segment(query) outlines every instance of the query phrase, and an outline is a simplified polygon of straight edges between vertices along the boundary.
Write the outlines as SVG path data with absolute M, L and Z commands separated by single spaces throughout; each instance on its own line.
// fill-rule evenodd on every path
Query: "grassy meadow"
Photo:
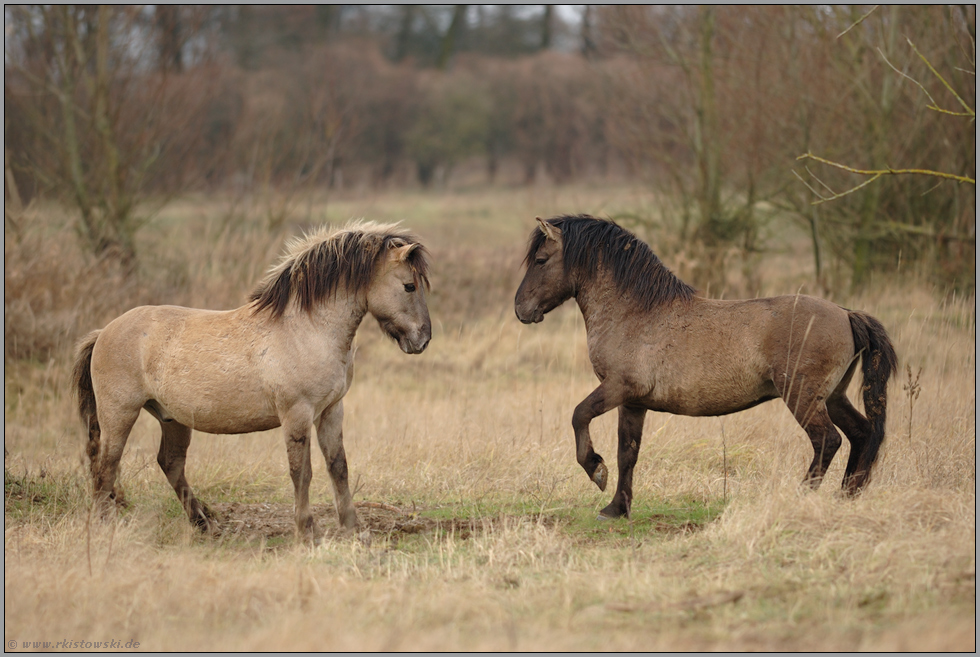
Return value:
M 799 486 L 813 453 L 809 441 L 779 400 L 724 418 L 689 418 L 649 412 L 635 476 L 632 520 L 597 521 L 615 486 L 601 494 L 575 462 L 571 420 L 573 407 L 595 387 L 579 309 L 569 302 L 532 327 L 519 324 L 512 309 L 526 240 L 535 216 L 585 212 L 606 216 L 653 213 L 654 204 L 639 187 L 541 187 L 447 192 L 353 192 L 295 206 L 286 222 L 269 222 L 262 203 L 188 197 L 167 205 L 139 234 L 140 270 L 135 278 L 83 255 L 68 218 L 53 208 L 38 207 L 5 238 L 5 645 L 8 650 L 58 649 L 57 641 L 138 641 L 140 651 L 535 650 L 975 651 L 976 299 L 934 289 L 910 271 L 884 276 L 865 293 L 833 300 L 872 313 L 887 326 L 900 358 L 900 373 L 890 382 L 887 437 L 872 483 L 857 500 L 838 494 L 848 447 L 845 443 L 818 493 Z M 188 454 L 187 477 L 199 498 L 221 514 L 221 531 L 204 537 L 190 526 L 156 461 L 160 427 L 144 412 L 129 439 L 120 479 L 131 505 L 110 522 L 92 518 L 82 433 L 68 389 L 73 340 L 138 304 L 165 303 L 214 308 L 236 308 L 280 253 L 284 238 L 316 222 L 343 223 L 352 217 L 402 222 L 419 234 L 432 253 L 432 343 L 422 356 L 405 356 L 367 317 L 357 336 L 356 379 L 345 401 L 345 444 L 358 514 L 371 534 L 370 545 L 339 532 L 323 456 L 314 448 L 311 498 L 325 540 L 313 547 L 293 538 L 292 487 L 280 432 L 218 437 L 196 432 Z M 728 297 L 815 292 L 806 235 L 791 226 L 776 226 L 756 274 L 757 289 L 724 291 Z M 615 473 L 615 412 L 592 424 L 594 444 Z M 650 231 L 651 246 L 682 276 L 688 261 L 663 251 Z

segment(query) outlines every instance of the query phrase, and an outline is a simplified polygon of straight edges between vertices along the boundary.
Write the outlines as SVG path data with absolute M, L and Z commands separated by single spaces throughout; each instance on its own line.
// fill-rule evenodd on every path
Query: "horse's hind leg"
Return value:
M 357 529 L 359 525 L 348 483 L 348 469 L 343 442 L 342 424 L 343 420 L 343 406 L 342 401 L 323 411 L 317 423 L 317 437 L 329 471 L 334 494 L 334 501 L 341 527 L 349 529 Z
M 646 412 L 646 408 L 624 405 L 619 407 L 618 446 L 618 464 L 619 474 L 616 492 L 610 504 L 600 511 L 600 518 L 616 518 L 629 515 L 632 501 L 632 484 L 633 472 L 638 456 Z
M 185 467 L 186 455 L 191 439 L 192 432 L 190 428 L 175 421 L 161 421 L 162 434 L 157 460 L 168 481 L 175 491 L 191 522 L 203 531 L 214 530 L 213 516 L 209 509 L 195 497 L 185 477 Z
M 109 502 L 113 501 L 118 505 L 125 507 L 126 503 L 121 488 L 116 486 L 119 466 L 127 440 L 140 411 L 139 407 L 128 409 L 115 404 L 111 400 L 102 402 L 98 411 L 101 443 L 97 466 L 92 467 L 95 502 L 105 512 L 109 510 Z
M 800 390 L 790 390 L 791 395 L 783 394 L 784 399 L 798 422 L 806 432 L 813 446 L 814 456 L 804 482 L 815 490 L 819 487 L 827 470 L 840 447 L 842 441 L 839 433 L 834 425 L 823 397 L 824 391 L 808 385 L 800 385 Z
M 809 436 L 814 452 L 814 457 L 809 468 L 805 481 L 815 490 L 819 487 L 827 470 L 840 447 L 842 441 L 839 433 L 834 426 L 825 405 L 821 402 L 818 407 L 805 422 L 796 417 Z
M 865 484 L 869 473 L 865 471 L 858 471 L 859 464 L 871 435 L 871 423 L 853 406 L 840 388 L 841 393 L 832 396 L 827 402 L 828 411 L 833 422 L 843 430 L 851 445 L 842 485 L 842 489 L 849 495 L 855 495 Z

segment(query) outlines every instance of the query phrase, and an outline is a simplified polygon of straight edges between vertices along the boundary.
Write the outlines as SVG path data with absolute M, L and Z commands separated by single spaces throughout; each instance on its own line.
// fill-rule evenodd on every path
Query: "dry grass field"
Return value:
M 648 413 L 637 471 L 632 520 L 602 522 L 594 518 L 612 494 L 599 492 L 574 460 L 571 410 L 594 387 L 579 310 L 568 303 L 537 325 L 521 326 L 512 309 L 524 246 L 535 215 L 587 212 L 606 216 L 650 209 L 642 189 L 591 187 L 349 195 L 303 208 L 310 221 L 403 220 L 432 250 L 432 344 L 421 356 L 405 356 L 367 319 L 358 333 L 357 374 L 345 404 L 345 442 L 358 514 L 371 531 L 370 545 L 339 533 L 323 458 L 314 449 L 313 502 L 325 540 L 313 548 L 293 539 L 292 492 L 283 440 L 278 431 L 230 437 L 196 433 L 188 457 L 188 478 L 200 498 L 221 514 L 221 531 L 204 537 L 191 528 L 156 462 L 159 425 L 144 413 L 132 433 L 122 465 L 122 484 L 132 505 L 109 523 L 92 518 L 80 427 L 68 391 L 71 342 L 136 304 L 159 302 L 227 309 L 241 304 L 297 223 L 271 233 L 257 213 L 231 213 L 229 203 L 198 198 L 173 203 L 139 234 L 142 268 L 136 281 L 125 282 L 112 267 L 83 258 L 67 220 L 42 207 L 18 234 L 5 234 L 5 644 L 8 650 L 61 649 L 64 642 L 139 642 L 139 650 L 538 650 L 975 651 L 976 300 L 933 289 L 908 272 L 880 281 L 868 293 L 834 301 L 871 312 L 889 328 L 902 368 L 889 386 L 888 435 L 871 486 L 855 501 L 839 496 L 847 441 L 819 492 L 809 494 L 799 485 L 812 454 L 808 439 L 780 401 L 721 418 L 690 418 Z M 787 228 L 773 239 L 774 252 L 759 265 L 760 294 L 810 292 L 806 238 Z M 610 465 L 615 461 L 615 412 L 593 423 L 593 440 Z

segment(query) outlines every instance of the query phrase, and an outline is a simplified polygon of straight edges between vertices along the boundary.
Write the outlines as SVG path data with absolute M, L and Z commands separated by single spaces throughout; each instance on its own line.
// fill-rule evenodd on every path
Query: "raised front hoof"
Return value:
M 608 470 L 604 462 L 600 462 L 593 473 L 591 479 L 598 487 L 601 491 L 605 491 L 608 481 Z

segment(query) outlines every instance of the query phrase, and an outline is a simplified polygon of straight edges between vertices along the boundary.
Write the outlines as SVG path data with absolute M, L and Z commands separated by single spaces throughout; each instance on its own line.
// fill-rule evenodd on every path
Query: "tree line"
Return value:
M 189 191 L 269 190 L 288 197 L 347 186 L 446 185 L 460 163 L 481 161 L 489 184 L 499 183 L 502 170 L 519 172 L 515 182 L 528 185 L 542 175 L 560 183 L 618 174 L 644 181 L 660 191 L 662 215 L 635 217 L 637 225 L 672 229 L 683 248 L 696 252 L 698 285 L 723 283 L 724 262 L 740 258 L 749 277 L 773 221 L 793 220 L 811 236 L 815 271 L 826 286 L 862 286 L 876 270 L 893 271 L 899 261 L 922 264 L 943 283 L 974 286 L 975 238 L 975 6 L 890 6 L 746 7 L 580 6 L 572 23 L 548 6 L 67 6 L 7 6 L 5 14 L 5 224 L 16 229 L 19 209 L 35 196 L 60 199 L 78 210 L 80 233 L 94 252 L 136 261 L 133 236 L 154 204 Z

